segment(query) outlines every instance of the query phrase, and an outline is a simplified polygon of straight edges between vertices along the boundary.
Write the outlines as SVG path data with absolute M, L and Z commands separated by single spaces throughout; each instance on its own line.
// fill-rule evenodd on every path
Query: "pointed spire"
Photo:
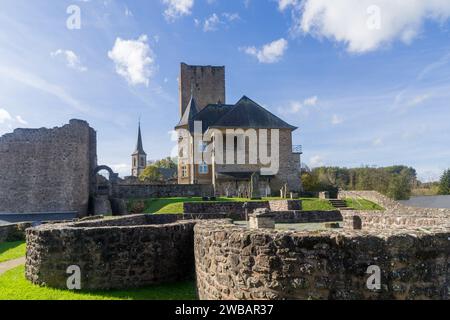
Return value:
M 136 148 L 136 152 L 135 150 L 134 154 L 146 154 L 143 148 L 142 138 L 141 131 L 141 126 L 140 119 L 139 117 L 138 132 L 138 138 Z

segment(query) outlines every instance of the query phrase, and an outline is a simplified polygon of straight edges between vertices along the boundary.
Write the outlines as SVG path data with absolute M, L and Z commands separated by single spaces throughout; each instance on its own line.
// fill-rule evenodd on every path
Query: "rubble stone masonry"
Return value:
M 283 299 L 400 299 L 448 299 L 448 289 L 450 272 L 447 267 L 450 262 L 450 229 L 438 228 L 423 231 L 390 229 L 374 233 L 350 231 L 309 233 L 305 232 L 261 230 L 251 230 L 237 227 L 231 224 L 213 223 L 196 224 L 194 242 L 198 293 L 200 299 L 238 300 L 245 299 L 266 299 L 270 300 Z M 381 290 L 369 290 L 366 284 L 370 275 L 366 273 L 368 266 L 377 265 L 381 271 Z
M 69 124 L 59 128 L 49 129 L 17 129 L 12 133 L 0 137 L 0 212 L 13 213 L 42 212 L 60 212 L 75 211 L 82 215 L 87 213 L 89 197 L 90 179 L 90 172 L 96 165 L 96 134 L 87 122 L 79 120 L 71 120 Z

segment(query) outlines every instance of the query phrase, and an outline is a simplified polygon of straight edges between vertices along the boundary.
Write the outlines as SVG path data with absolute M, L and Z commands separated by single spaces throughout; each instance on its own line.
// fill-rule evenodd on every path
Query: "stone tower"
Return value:
M 218 103 L 225 104 L 225 66 L 192 66 L 181 62 L 181 69 L 179 79 L 180 116 L 182 118 L 191 98 L 195 98 L 197 106 L 199 112 L 209 104 L 216 104 Z
M 146 167 L 147 163 L 147 155 L 144 150 L 143 148 L 142 137 L 141 133 L 140 122 L 139 121 L 138 132 L 138 138 L 135 152 L 132 155 L 132 176 L 137 177 L 143 172 Z

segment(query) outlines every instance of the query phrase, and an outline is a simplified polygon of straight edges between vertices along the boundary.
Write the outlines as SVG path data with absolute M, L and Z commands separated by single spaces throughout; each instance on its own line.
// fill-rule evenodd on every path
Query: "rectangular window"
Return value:
M 183 178 L 184 178 L 188 176 L 187 173 L 187 168 L 186 166 L 182 166 L 181 170 L 181 174 Z
M 206 163 L 202 163 L 204 164 L 199 165 L 199 173 L 202 174 L 208 174 L 209 169 L 207 164 Z

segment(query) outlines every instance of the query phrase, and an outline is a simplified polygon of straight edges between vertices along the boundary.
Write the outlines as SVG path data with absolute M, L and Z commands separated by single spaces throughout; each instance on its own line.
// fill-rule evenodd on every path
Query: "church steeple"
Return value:
M 137 177 L 139 177 L 146 167 L 147 163 L 147 155 L 144 150 L 143 147 L 141 129 L 140 121 L 139 119 L 138 130 L 138 137 L 135 151 L 132 155 L 132 176 Z

